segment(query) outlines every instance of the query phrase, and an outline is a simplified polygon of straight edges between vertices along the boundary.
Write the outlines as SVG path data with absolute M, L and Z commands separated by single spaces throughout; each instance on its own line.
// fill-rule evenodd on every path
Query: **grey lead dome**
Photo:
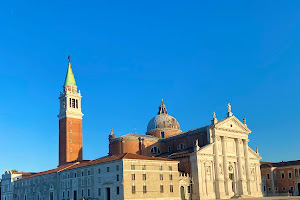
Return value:
M 162 103 L 159 107 L 159 110 L 158 115 L 151 119 L 148 124 L 147 128 L 147 132 L 158 129 L 163 130 L 179 130 L 180 132 L 180 126 L 177 120 L 173 117 L 167 113 L 166 106 L 165 107 L 163 100 Z

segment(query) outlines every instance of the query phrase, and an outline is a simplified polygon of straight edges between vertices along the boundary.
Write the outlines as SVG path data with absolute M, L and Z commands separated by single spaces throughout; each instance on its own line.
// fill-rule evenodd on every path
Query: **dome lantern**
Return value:
M 162 137 L 162 138 L 171 136 L 172 135 L 179 133 L 181 133 L 180 126 L 178 122 L 175 118 L 168 114 L 166 107 L 162 98 L 162 102 L 160 106 L 159 107 L 158 115 L 151 119 L 148 124 L 146 133 L 147 135 L 151 135 L 157 137 Z

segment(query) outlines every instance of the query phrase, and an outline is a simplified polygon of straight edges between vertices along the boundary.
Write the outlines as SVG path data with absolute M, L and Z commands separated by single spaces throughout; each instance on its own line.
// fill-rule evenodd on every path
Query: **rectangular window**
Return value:
M 160 193 L 163 193 L 164 192 L 163 185 L 160 185 Z
M 147 193 L 147 188 L 145 184 L 143 187 L 143 193 Z
M 288 178 L 291 179 L 292 177 L 292 173 L 290 172 L 288 172 Z
M 98 196 L 101 196 L 101 188 L 98 188 Z
M 170 192 L 173 192 L 173 185 L 170 185 Z
M 76 107 L 78 110 L 78 100 L 76 98 Z
M 168 146 L 168 152 L 171 152 L 171 146 Z
M 191 193 L 191 186 L 188 186 L 188 193 Z
M 119 181 L 119 175 L 117 175 L 117 181 Z
M 110 170 L 108 166 L 107 168 L 107 172 L 111 171 Z
M 88 170 L 88 175 L 90 175 L 90 170 Z
M 116 166 L 116 171 L 119 171 L 119 165 Z
M 135 186 L 132 186 L 132 194 L 135 194 L 136 190 L 135 191 Z
M 75 179 L 77 177 L 77 173 L 75 171 L 74 175 Z
M 82 171 L 81 174 L 81 176 L 84 176 L 84 171 Z
M 135 180 L 135 174 L 132 174 L 132 180 Z
M 146 174 L 143 174 L 143 180 L 146 180 Z
M 98 171 L 99 175 L 101 173 L 101 169 L 99 167 Z
M 171 180 L 173 180 L 173 177 L 171 173 L 169 176 L 170 181 Z
M 119 194 L 120 190 L 119 192 L 119 187 L 117 187 L 117 192 L 118 196 Z
M 142 165 L 142 170 L 146 170 L 146 165 Z
M 88 198 L 90 195 L 90 189 L 88 189 Z
M 131 165 L 131 170 L 135 170 L 135 165 Z
M 72 108 L 75 108 L 75 99 L 72 99 Z
M 284 179 L 285 177 L 285 176 L 284 172 L 281 172 L 281 178 Z
M 63 191 L 62 196 L 64 199 L 64 193 Z
M 267 174 L 267 179 L 270 179 L 270 174 Z
M 84 194 L 84 190 L 81 190 L 81 195 L 83 198 Z
M 68 190 L 67 192 L 67 196 L 69 199 L 70 195 L 70 192 Z
M 160 174 L 160 180 L 163 180 L 163 174 Z
M 70 97 L 69 102 L 70 107 L 72 107 L 72 101 Z

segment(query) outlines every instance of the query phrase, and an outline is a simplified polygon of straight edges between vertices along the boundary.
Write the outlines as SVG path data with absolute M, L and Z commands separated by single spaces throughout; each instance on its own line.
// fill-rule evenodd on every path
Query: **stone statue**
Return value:
M 246 118 L 243 118 L 243 123 L 246 124 Z
M 213 112 L 213 118 L 216 118 L 216 114 L 217 113 Z
M 227 105 L 228 112 L 227 113 L 227 117 L 229 117 L 233 116 L 233 113 L 231 111 L 231 106 L 229 102 Z
M 231 106 L 229 102 L 227 105 L 228 113 L 231 113 Z

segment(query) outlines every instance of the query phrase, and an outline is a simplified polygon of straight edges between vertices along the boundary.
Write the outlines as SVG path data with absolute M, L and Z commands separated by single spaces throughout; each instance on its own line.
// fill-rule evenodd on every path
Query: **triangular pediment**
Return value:
M 251 158 L 255 159 L 259 159 L 259 161 L 262 157 L 257 153 L 249 147 L 248 148 L 248 153 L 250 160 Z
M 230 131 L 235 132 L 243 133 L 247 134 L 251 133 L 251 130 L 244 124 L 234 116 L 233 116 L 226 118 L 222 120 L 215 124 L 215 128 L 218 129 Z
M 203 154 L 213 154 L 213 147 L 214 143 L 207 145 L 201 148 L 198 152 L 198 153 Z

